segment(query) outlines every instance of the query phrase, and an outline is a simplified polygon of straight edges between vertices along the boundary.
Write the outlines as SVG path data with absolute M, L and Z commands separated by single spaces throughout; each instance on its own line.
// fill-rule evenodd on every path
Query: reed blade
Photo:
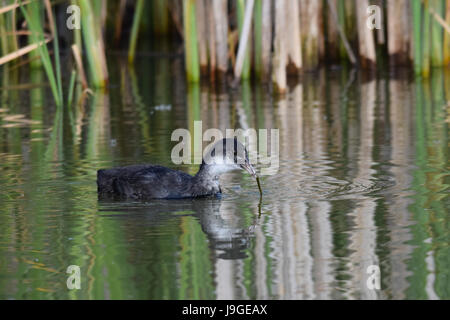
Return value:
M 198 54 L 197 41 L 196 21 L 196 17 L 195 0 L 187 0 L 183 2 L 184 33 L 185 47 L 185 65 L 187 76 L 189 82 L 198 82 L 200 79 L 200 70 Z
M 422 58 L 422 5 L 421 0 L 413 0 L 412 4 L 413 26 L 413 42 L 414 70 L 417 75 L 421 74 L 423 61 Z
M 128 59 L 129 63 L 132 63 L 134 61 L 136 48 L 137 41 L 141 19 L 144 8 L 144 1 L 142 0 L 138 0 L 137 3 L 135 10 L 134 15 L 131 34 L 130 44 L 129 48 Z
M 62 85 L 57 83 L 58 81 L 53 67 L 51 61 L 47 46 L 46 47 L 44 36 L 42 32 L 39 32 L 40 28 L 37 21 L 34 20 L 28 13 L 24 6 L 20 6 L 23 15 L 28 24 L 34 42 L 38 45 L 37 49 L 40 55 L 45 70 L 50 83 L 51 90 L 55 100 L 55 104 L 58 106 L 62 106 L 62 96 L 60 88 Z M 58 50 L 57 47 L 58 45 L 55 41 L 55 51 Z M 59 57 L 59 51 L 58 54 Z

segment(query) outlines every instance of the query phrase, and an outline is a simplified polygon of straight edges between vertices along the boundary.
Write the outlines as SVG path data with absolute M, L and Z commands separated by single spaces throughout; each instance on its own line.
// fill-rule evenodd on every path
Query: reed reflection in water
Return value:
M 403 74 L 369 79 L 355 71 L 327 70 L 305 75 L 301 83 L 291 85 L 286 96 L 273 96 L 265 86 L 244 83 L 238 89 L 185 84 L 180 59 L 161 56 L 136 61 L 139 69 L 130 69 L 121 59 L 111 58 L 112 89 L 107 93 L 97 92 L 69 110 L 53 107 L 48 87 L 42 86 L 42 72 L 36 71 L 25 77 L 33 86 L 26 90 L 14 88 L 20 78 L 17 70 L 2 72 L 0 120 L 0 298 L 142 299 L 448 299 L 450 287 L 448 138 L 450 75 L 435 70 L 430 81 L 412 80 Z M 277 174 L 262 177 L 263 197 L 260 218 L 258 212 L 259 194 L 253 178 L 239 172 L 227 174 L 222 180 L 223 197 L 219 199 L 137 202 L 128 203 L 98 200 L 94 176 L 99 168 L 145 162 L 157 163 L 195 173 L 197 165 L 177 166 L 170 162 L 171 149 L 177 143 L 169 140 L 175 128 L 187 128 L 194 134 L 193 122 L 202 119 L 202 130 L 235 128 L 280 129 L 280 159 Z M 81 290 L 68 290 L 66 268 L 73 263 L 81 268 Z M 381 290 L 369 290 L 367 268 L 377 264 L 381 270 Z M 79 88 L 76 101 L 82 101 Z

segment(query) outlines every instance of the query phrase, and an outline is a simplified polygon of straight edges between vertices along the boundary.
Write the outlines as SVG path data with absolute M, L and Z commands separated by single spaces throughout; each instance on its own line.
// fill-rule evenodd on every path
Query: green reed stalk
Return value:
M 40 1 L 32 1 L 28 6 L 28 12 L 30 16 L 33 20 L 39 22 L 35 25 L 40 29 L 36 31 L 43 34 L 42 26 L 44 21 L 43 20 L 43 8 L 44 10 L 43 3 Z M 32 59 L 39 56 L 39 52 L 35 50 L 34 50 L 29 53 L 29 57 L 31 58 L 30 66 L 33 68 L 40 67 L 42 66 L 42 61 L 39 59 Z M 28 36 L 28 43 L 33 45 L 34 41 L 32 36 Z
M 31 35 L 34 39 L 34 43 L 42 43 L 42 45 L 39 45 L 37 49 L 38 51 L 45 69 L 55 101 L 55 103 L 58 107 L 62 105 L 61 73 L 60 71 L 59 54 L 59 48 L 55 29 L 55 39 L 53 39 L 55 54 L 55 62 L 56 74 L 53 67 L 48 50 L 47 46 L 45 42 L 43 33 L 38 31 L 42 29 L 38 21 L 28 14 L 27 10 L 22 6 L 20 6 L 23 15 L 28 24 Z
M 237 15 L 238 27 L 239 35 L 240 37 L 243 29 L 245 13 L 245 0 L 237 0 Z M 248 79 L 250 76 L 250 51 L 248 47 L 249 46 L 247 46 L 245 54 L 244 62 L 243 64 L 241 78 L 244 79 Z
M 256 76 L 260 81 L 264 82 L 268 80 L 270 72 L 270 68 L 272 41 L 272 19 L 271 0 L 256 0 L 254 3 L 253 21 L 254 25 L 253 28 L 254 48 L 253 52 L 254 58 L 254 67 Z
M 73 36 L 74 44 L 76 44 L 80 52 L 81 55 L 82 51 L 82 41 L 81 30 L 79 29 L 74 29 L 73 32 Z M 71 0 L 70 4 L 71 3 L 73 5 L 78 5 L 78 4 L 77 0 Z
M 92 5 L 93 12 L 97 21 L 101 20 L 102 6 L 103 5 L 102 0 L 94 0 L 96 1 L 91 1 L 91 5 Z
M 7 36 L 5 36 L 7 29 L 4 16 L 3 14 L 0 14 L 0 40 L 1 52 L 2 56 L 3 56 L 9 53 L 8 45 Z
M 356 1 L 343 0 L 345 27 L 346 27 L 345 32 L 350 43 L 357 43 L 358 32 L 357 21 L 356 5 Z
M 17 39 L 15 32 L 15 20 L 16 15 L 15 13 L 15 9 L 10 9 L 0 14 L 0 43 L 2 56 L 7 54 L 18 50 L 18 46 Z M 13 4 L 13 1 L 9 0 L 9 1 L 4 0 L 2 4 L 7 5 Z
M 433 16 L 431 18 L 432 22 L 431 23 L 431 66 L 442 66 L 443 58 L 443 28 Z M 441 0 L 428 0 L 431 1 L 429 5 L 438 16 L 443 17 L 444 7 L 444 2 Z
M 414 62 L 414 70 L 416 74 L 421 74 L 423 61 L 422 58 L 422 7 L 421 0 L 412 0 L 413 30 L 413 40 Z
M 446 31 L 444 31 L 444 40 L 443 47 L 444 45 L 443 58 L 443 65 L 445 65 L 446 66 L 450 64 L 450 33 Z M 446 23 L 450 25 L 450 0 L 446 0 L 445 5 L 445 19 Z
M 344 33 L 347 30 L 346 25 L 346 16 L 345 18 L 346 13 L 345 8 L 345 4 L 344 0 L 338 0 L 337 10 L 338 18 L 338 23 L 341 27 Z M 340 59 L 344 61 L 347 57 L 348 55 L 343 41 L 339 41 L 339 55 Z
M 15 9 L 11 11 L 7 13 L 6 12 L 5 19 L 7 30 L 11 33 L 7 37 L 9 43 L 9 47 L 11 51 L 11 52 L 16 51 L 20 48 L 19 47 L 16 32 L 16 11 Z M 13 4 L 15 0 L 10 0 L 8 4 Z
M 67 105 L 68 107 L 71 106 L 73 98 L 73 93 L 75 84 L 76 76 L 76 71 L 72 69 L 71 76 L 68 91 Z
M 96 17 L 94 10 L 89 0 L 80 0 L 78 1 L 81 11 L 81 27 L 87 55 L 92 84 L 96 87 L 103 87 L 106 85 L 107 79 L 105 55 L 102 43 L 101 26 L 100 28 L 101 19 Z
M 422 70 L 421 72 L 424 77 L 428 77 L 430 72 L 430 64 L 431 44 L 431 40 L 428 36 L 430 33 L 431 22 L 430 20 L 431 18 L 429 8 L 429 0 L 423 0 L 424 7 L 423 14 L 424 12 L 423 25 L 423 34 L 422 55 L 423 64 L 422 65 Z
M 187 76 L 189 82 L 198 82 L 200 79 L 200 71 L 198 54 L 197 41 L 196 20 L 195 0 L 184 0 L 183 3 L 183 11 L 184 33 L 185 55 L 185 65 Z
M 144 8 L 144 1 L 142 0 L 138 0 L 136 6 L 134 14 L 133 22 L 132 26 L 130 44 L 129 48 L 128 59 L 129 63 L 131 63 L 134 61 L 136 46 L 139 29 L 140 24 L 142 15 Z
M 255 73 L 258 79 L 262 79 L 262 72 L 263 68 L 262 61 L 262 0 L 255 0 L 254 15 L 254 65 Z
M 56 72 L 57 85 L 58 89 L 58 94 L 62 103 L 63 96 L 62 85 L 61 67 L 60 62 L 59 46 L 58 39 L 58 34 L 56 26 L 56 25 L 55 21 L 53 26 L 54 32 L 54 37 L 53 41 L 54 53 L 55 66 Z M 53 16 L 56 16 L 54 12 L 53 11 Z

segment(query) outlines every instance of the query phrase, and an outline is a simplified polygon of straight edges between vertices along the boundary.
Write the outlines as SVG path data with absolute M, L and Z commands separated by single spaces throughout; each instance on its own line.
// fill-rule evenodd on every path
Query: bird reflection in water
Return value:
M 186 216 L 194 217 L 201 225 L 201 229 L 208 238 L 210 248 L 216 251 L 216 257 L 222 259 L 243 259 L 247 257 L 247 250 L 250 246 L 256 228 L 260 220 L 261 214 L 261 197 L 258 206 L 258 215 L 254 217 L 251 223 L 244 221 L 242 214 L 232 208 L 233 204 L 218 197 L 210 197 L 199 199 L 162 200 L 156 200 L 146 203 L 116 201 L 109 199 L 99 198 L 99 202 L 100 212 L 106 212 L 100 216 L 127 220 L 127 224 L 137 228 L 146 228 L 157 227 L 167 223 L 176 223 L 176 220 Z

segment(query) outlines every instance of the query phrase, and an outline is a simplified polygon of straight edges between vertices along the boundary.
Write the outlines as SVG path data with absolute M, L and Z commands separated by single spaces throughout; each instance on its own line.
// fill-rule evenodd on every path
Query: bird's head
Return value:
M 246 171 L 254 177 L 256 177 L 256 171 L 249 161 L 248 152 L 242 143 L 239 142 L 236 137 L 234 138 L 228 138 L 220 140 L 207 150 L 203 158 L 203 163 L 209 166 L 212 173 L 219 175 L 226 172 L 234 170 L 242 169 Z

